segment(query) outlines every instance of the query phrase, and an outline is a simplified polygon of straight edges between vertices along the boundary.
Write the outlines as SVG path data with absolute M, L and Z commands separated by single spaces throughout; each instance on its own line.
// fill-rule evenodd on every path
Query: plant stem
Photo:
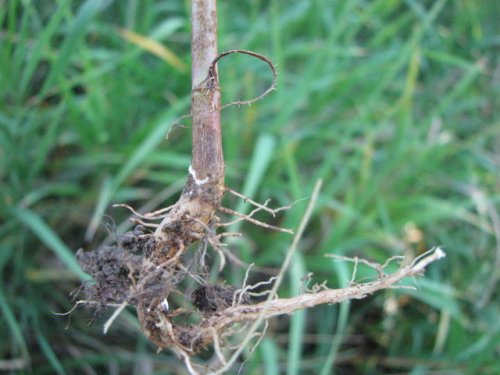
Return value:
M 210 66 L 217 56 L 217 23 L 216 0 L 192 0 L 192 122 L 193 143 L 192 150 L 192 168 L 198 179 L 212 178 L 217 181 L 223 182 L 224 170 L 224 164 L 221 137 L 220 116 L 220 89 L 217 75 L 209 77 Z
M 220 90 L 216 69 L 212 65 L 217 56 L 217 35 L 216 0 L 192 0 L 192 106 L 191 110 L 193 142 L 192 149 L 192 161 L 189 170 L 189 176 L 180 198 L 171 208 L 153 233 L 144 256 L 141 273 L 135 288 L 139 294 L 147 296 L 137 302 L 137 311 L 142 330 L 149 339 L 161 348 L 179 346 L 178 341 L 183 335 L 179 333 L 182 327 L 177 327 L 165 314 L 164 305 L 168 306 L 168 296 L 182 279 L 179 275 L 179 271 L 182 267 L 183 255 L 194 242 L 206 237 L 216 212 L 219 208 L 224 192 L 224 164 L 221 139 L 220 116 Z

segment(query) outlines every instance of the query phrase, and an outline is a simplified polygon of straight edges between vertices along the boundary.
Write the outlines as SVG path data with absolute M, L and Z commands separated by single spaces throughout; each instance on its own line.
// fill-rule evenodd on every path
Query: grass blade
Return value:
M 13 311 L 10 306 L 4 294 L 4 287 L 2 282 L 0 290 L 0 310 L 11 332 L 13 341 L 17 344 L 24 360 L 28 363 L 30 358 L 28 349 L 27 344 L 23 335 L 22 329 L 17 321 Z
M 31 210 L 18 207 L 11 207 L 8 210 L 20 223 L 30 229 L 48 248 L 52 250 L 57 257 L 77 276 L 82 280 L 88 280 L 89 276 L 82 271 L 75 258 L 73 251 L 67 247 L 65 243 L 60 239 L 54 231 L 41 217 Z
M 307 310 L 302 310 L 294 313 L 290 320 L 290 328 L 288 354 L 288 361 L 287 375 L 296 375 L 301 373 L 301 365 L 303 338 L 306 322 Z M 303 256 L 297 252 L 294 256 L 289 273 L 290 283 L 292 291 L 292 295 L 296 295 L 300 294 L 300 289 L 301 281 L 306 271 Z
M 165 136 L 173 125 L 176 117 L 179 113 L 185 110 L 189 102 L 188 98 L 179 101 L 172 107 L 159 116 L 153 128 L 146 138 L 140 143 L 134 152 L 124 165 L 118 172 L 115 177 L 110 180 L 105 182 L 104 184 L 92 217 L 85 235 L 86 241 L 90 241 L 93 237 L 99 225 L 101 218 L 114 195 L 120 186 L 126 179 L 147 157 L 159 144 L 165 140 Z

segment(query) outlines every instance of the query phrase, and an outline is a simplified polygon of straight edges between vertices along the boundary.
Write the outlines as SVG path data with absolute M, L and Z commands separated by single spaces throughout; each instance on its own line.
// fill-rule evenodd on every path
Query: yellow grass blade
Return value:
M 186 64 L 176 55 L 170 50 L 166 47 L 160 43 L 154 40 L 131 31 L 124 29 L 120 29 L 119 34 L 126 40 L 151 53 L 155 55 L 168 63 L 176 69 L 181 72 L 185 72 L 187 68 Z

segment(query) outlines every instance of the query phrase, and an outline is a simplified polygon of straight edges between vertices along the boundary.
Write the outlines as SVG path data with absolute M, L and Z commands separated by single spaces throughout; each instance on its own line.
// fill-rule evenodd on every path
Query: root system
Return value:
M 178 201 L 173 206 L 148 214 L 138 214 L 128 206 L 122 204 L 136 214 L 138 226 L 133 230 L 122 235 L 114 245 L 100 248 L 90 252 L 78 251 L 77 258 L 83 270 L 92 276 L 92 280 L 83 286 L 86 301 L 100 308 L 107 306 L 119 306 L 106 328 L 125 306 L 130 305 L 136 308 L 142 331 L 159 349 L 170 348 L 183 360 L 189 372 L 195 374 L 200 370 L 191 360 L 191 356 L 211 346 L 219 361 L 210 371 L 221 373 L 230 368 L 243 349 L 255 336 L 270 317 L 321 304 L 336 303 L 355 298 L 361 298 L 380 289 L 395 287 L 403 277 L 419 275 L 429 263 L 444 256 L 444 252 L 438 247 L 392 274 L 384 274 L 384 266 L 376 266 L 380 276 L 377 280 L 361 284 L 354 284 L 354 274 L 350 287 L 341 290 L 329 289 L 325 285 L 289 299 L 278 299 L 278 289 L 311 214 L 322 183 L 317 183 L 306 211 L 278 275 L 257 286 L 269 286 L 270 290 L 258 293 L 267 297 L 266 301 L 253 304 L 250 296 L 254 286 L 242 285 L 238 287 L 222 283 L 212 284 L 208 282 L 208 270 L 205 259 L 207 247 L 211 247 L 220 258 L 221 268 L 225 263 L 225 250 L 220 241 L 225 234 L 219 231 L 230 223 L 221 223 L 218 212 L 235 216 L 233 222 L 244 220 L 268 229 L 292 234 L 291 230 L 267 224 L 251 217 L 259 210 L 273 215 L 289 207 L 270 209 L 267 202 L 259 204 L 226 187 L 224 183 L 224 162 L 222 149 L 220 119 L 220 91 L 216 61 L 232 53 L 245 53 L 263 60 L 270 66 L 273 74 L 273 84 L 266 94 L 274 88 L 276 75 L 273 64 L 267 58 L 252 52 L 234 50 L 218 55 L 216 40 L 217 21 L 215 14 L 215 0 L 193 0 L 193 66 L 192 107 L 191 111 L 193 137 L 192 160 L 186 184 Z M 250 214 L 244 215 L 220 206 L 226 191 L 256 206 Z M 229 359 L 221 351 L 230 335 L 240 337 L 238 344 Z M 187 251 L 200 243 L 202 250 L 195 253 Z M 237 328 L 246 325 L 244 334 Z M 251 102 L 237 101 L 232 104 L 245 104 Z

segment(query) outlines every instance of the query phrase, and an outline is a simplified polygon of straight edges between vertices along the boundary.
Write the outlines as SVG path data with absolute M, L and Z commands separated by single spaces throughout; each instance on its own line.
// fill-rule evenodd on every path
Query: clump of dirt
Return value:
M 147 250 L 151 248 L 153 244 L 153 240 L 150 235 L 147 234 L 146 229 L 143 225 L 138 225 L 131 231 L 127 232 L 120 237 L 119 242 L 120 247 L 132 253 L 137 254 L 144 254 Z
M 223 310 L 231 306 L 236 302 L 246 304 L 250 304 L 250 299 L 247 294 L 243 294 L 241 298 L 235 287 L 230 285 L 218 285 L 206 284 L 197 288 L 191 295 L 191 302 L 201 313 L 212 313 Z
M 136 306 L 140 305 L 150 310 L 160 305 L 168 306 L 167 298 L 170 293 L 186 276 L 188 272 L 180 268 L 160 267 L 152 267 L 152 263 L 148 261 L 148 256 L 156 246 L 154 235 L 147 233 L 144 226 L 138 225 L 135 229 L 124 234 L 120 237 L 115 245 L 103 247 L 93 251 L 85 251 L 81 249 L 76 253 L 77 260 L 83 271 L 92 276 L 92 281 L 84 283 L 83 290 L 86 300 L 96 302 L 99 310 L 109 304 L 120 304 L 124 302 Z M 198 287 L 191 295 L 191 304 L 206 317 L 236 304 L 247 304 L 251 303 L 249 296 L 245 293 L 241 294 L 236 287 L 229 285 L 205 284 Z M 169 308 L 163 308 L 165 315 L 170 314 Z
M 117 246 L 107 246 L 96 251 L 88 252 L 84 252 L 81 248 L 76 254 L 78 263 L 81 265 L 82 270 L 93 277 L 93 281 L 85 283 L 83 290 L 87 300 L 94 301 L 103 306 L 109 303 L 120 303 L 129 299 L 132 282 L 131 278 L 140 271 L 140 267 L 141 261 L 139 256 L 135 256 L 128 254 L 121 248 Z
M 115 245 L 103 247 L 93 251 L 78 250 L 76 256 L 78 262 L 83 271 L 92 276 L 93 280 L 83 285 L 83 291 L 87 300 L 97 302 L 100 307 L 110 303 L 120 303 L 124 302 L 133 303 L 137 298 L 137 290 L 136 285 L 143 268 L 143 253 L 149 248 L 154 245 L 152 237 L 146 234 L 143 226 L 137 226 L 134 230 L 123 234 Z

